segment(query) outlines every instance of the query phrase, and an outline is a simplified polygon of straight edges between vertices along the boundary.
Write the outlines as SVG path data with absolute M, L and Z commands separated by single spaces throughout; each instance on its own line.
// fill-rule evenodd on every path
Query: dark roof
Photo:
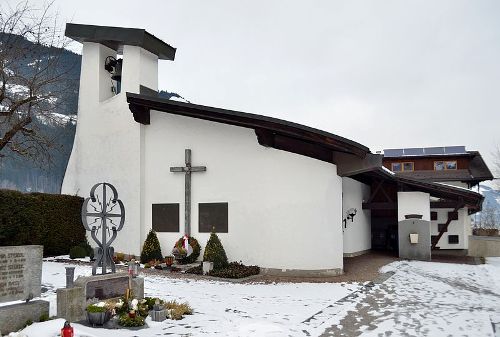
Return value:
M 465 153 L 457 154 L 451 154 L 407 156 L 399 156 L 383 157 L 383 162 L 391 162 L 395 160 L 409 161 L 416 159 L 432 158 L 435 160 L 454 158 L 459 157 L 470 157 L 468 169 L 448 170 L 441 171 L 429 170 L 417 170 L 405 172 L 397 172 L 396 175 L 403 177 L 409 177 L 426 181 L 460 181 L 467 182 L 471 185 L 474 185 L 486 180 L 491 180 L 494 178 L 492 174 L 481 155 L 478 151 L 466 151 Z
M 174 60 L 176 49 L 143 29 L 101 26 L 66 23 L 65 37 L 66 36 L 81 43 L 86 42 L 94 42 L 102 44 L 122 54 L 122 49 L 124 45 L 138 46 L 156 55 L 161 59 L 170 60 Z
M 456 170 L 444 170 L 440 171 L 430 170 L 419 170 L 411 171 L 395 172 L 397 176 L 410 178 L 427 181 L 468 181 L 473 179 L 468 169 L 458 169 Z
M 275 118 L 254 114 L 175 101 L 142 94 L 127 93 L 127 101 L 136 121 L 143 124 L 150 124 L 150 109 L 168 113 L 248 128 L 254 129 L 260 144 L 266 146 L 304 155 L 328 162 L 333 162 L 333 151 L 353 154 L 363 159 L 370 152 L 368 148 L 351 140 L 317 129 L 299 124 Z
M 471 174 L 475 179 L 479 181 L 490 180 L 494 179 L 493 175 L 486 164 L 484 160 L 478 151 L 468 151 L 469 155 L 474 156 L 470 162 L 469 169 Z
M 371 184 L 375 181 L 382 181 L 388 184 L 394 184 L 398 186 L 399 190 L 404 191 L 417 191 L 429 193 L 433 197 L 449 200 L 460 200 L 473 211 L 477 211 L 481 210 L 481 206 L 484 198 L 481 194 L 468 190 L 464 188 L 456 187 L 439 183 L 434 183 L 406 177 L 402 177 L 394 174 L 384 168 L 381 167 L 377 168 L 372 168 L 352 173 L 348 175 L 351 178 L 367 184 Z

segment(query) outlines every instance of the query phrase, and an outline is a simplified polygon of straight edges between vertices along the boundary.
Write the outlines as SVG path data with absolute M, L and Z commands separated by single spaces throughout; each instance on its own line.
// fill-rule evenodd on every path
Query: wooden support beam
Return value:
M 448 231 L 448 227 L 451 222 L 453 218 L 451 215 L 457 212 L 460 208 L 464 207 L 464 203 L 463 202 L 459 202 L 459 204 L 455 206 L 454 211 L 452 212 L 448 212 L 448 215 L 446 223 L 442 227 L 437 236 L 433 242 L 431 242 L 432 246 L 431 245 L 431 250 L 435 249 L 439 241 L 443 235 L 444 233 Z
M 430 203 L 430 207 L 431 209 L 446 208 L 456 208 L 459 204 L 459 202 L 455 201 L 435 201 Z
M 393 210 L 397 209 L 397 203 L 393 202 L 366 202 L 362 204 L 362 209 L 371 210 Z

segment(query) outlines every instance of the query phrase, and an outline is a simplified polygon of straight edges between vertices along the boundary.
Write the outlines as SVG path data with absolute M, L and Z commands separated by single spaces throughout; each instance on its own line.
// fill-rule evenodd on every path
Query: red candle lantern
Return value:
M 74 332 L 73 328 L 67 320 L 64 324 L 63 328 L 61 330 L 61 337 L 72 337 L 74 336 Z

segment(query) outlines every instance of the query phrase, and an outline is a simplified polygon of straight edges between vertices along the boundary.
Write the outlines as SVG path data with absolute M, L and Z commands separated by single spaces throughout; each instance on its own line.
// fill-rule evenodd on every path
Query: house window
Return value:
M 438 224 L 438 232 L 447 232 L 447 228 L 446 224 L 440 223 L 442 224 Z
M 431 211 L 430 214 L 431 221 L 432 220 L 434 221 L 438 219 L 438 215 L 436 211 Z
M 434 164 L 434 170 L 438 171 L 445 170 L 456 170 L 457 168 L 457 161 L 435 161 Z
M 457 162 L 455 161 L 446 161 L 445 168 L 447 170 L 456 170 L 457 168 Z
M 400 163 L 392 163 L 392 171 L 395 172 L 401 172 L 402 170 L 402 164 Z
M 414 162 L 404 162 L 402 163 L 392 163 L 392 171 L 395 172 L 410 171 L 414 171 Z
M 404 162 L 403 165 L 403 171 L 414 171 L 414 162 Z
M 459 242 L 459 236 L 457 235 L 448 235 L 448 243 L 451 244 L 458 244 Z
M 154 231 L 159 232 L 179 232 L 179 203 L 172 203 L 170 204 L 152 204 L 152 227 Z
M 202 233 L 210 233 L 214 227 L 216 233 L 228 233 L 228 203 L 199 203 L 199 232 Z

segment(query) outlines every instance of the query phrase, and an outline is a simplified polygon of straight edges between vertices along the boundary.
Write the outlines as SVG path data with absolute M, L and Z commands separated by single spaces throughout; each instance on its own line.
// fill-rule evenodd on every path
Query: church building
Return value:
M 125 225 L 113 244 L 115 251 L 138 255 L 150 229 L 156 230 L 164 255 L 169 255 L 175 242 L 185 234 L 195 237 L 204 248 L 213 227 L 218 234 L 230 260 L 259 265 L 264 272 L 298 274 L 337 275 L 343 272 L 343 256 L 354 256 L 369 251 L 378 239 L 371 232 L 380 233 L 387 223 L 396 224 L 408 215 L 420 215 L 423 221 L 430 222 L 431 210 L 437 202 L 444 203 L 456 212 L 468 215 L 481 209 L 482 196 L 466 189 L 400 176 L 383 167 L 382 155 L 374 154 L 364 145 L 324 131 L 276 118 L 171 100 L 158 97 L 158 60 L 174 61 L 176 49 L 142 29 L 67 24 L 65 35 L 83 44 L 77 129 L 73 148 L 62 187 L 62 193 L 87 197 L 92 186 L 99 182 L 109 182 L 115 186 L 126 210 Z M 385 240 L 384 249 L 389 249 L 390 240 Z

